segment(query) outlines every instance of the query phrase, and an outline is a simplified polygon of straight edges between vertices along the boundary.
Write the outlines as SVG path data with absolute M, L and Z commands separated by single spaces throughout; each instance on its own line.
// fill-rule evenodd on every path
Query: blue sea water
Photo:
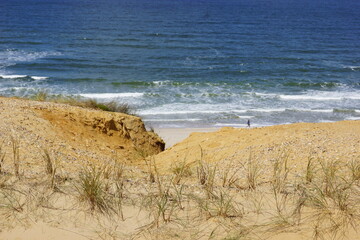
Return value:
M 96 98 L 102 101 L 113 100 L 130 104 L 150 127 L 187 127 L 244 126 L 249 118 L 253 126 L 259 126 L 299 122 L 319 122 L 349 119 L 360 119 L 360 1 L 354 0 L 207 0 L 0 0 L 0 95 L 21 96 L 32 94 L 40 89 L 56 94 L 80 95 L 86 98 Z

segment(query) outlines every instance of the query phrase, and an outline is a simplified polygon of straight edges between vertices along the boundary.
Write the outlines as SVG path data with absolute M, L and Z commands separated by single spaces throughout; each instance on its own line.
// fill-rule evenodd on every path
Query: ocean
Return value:
M 245 127 L 248 119 L 254 127 L 301 122 L 325 122 L 360 119 L 360 1 L 356 0 L 205 0 L 0 0 L 0 96 L 28 96 L 40 91 L 46 91 L 52 94 L 77 95 L 102 101 L 115 101 L 129 104 L 144 121 L 148 127 L 220 127 L 224 126 Z

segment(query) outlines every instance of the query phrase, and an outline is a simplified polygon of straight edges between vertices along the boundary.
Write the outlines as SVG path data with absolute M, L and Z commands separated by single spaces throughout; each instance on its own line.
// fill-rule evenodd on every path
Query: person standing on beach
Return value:
M 250 128 L 250 120 L 248 120 L 247 123 L 248 128 Z

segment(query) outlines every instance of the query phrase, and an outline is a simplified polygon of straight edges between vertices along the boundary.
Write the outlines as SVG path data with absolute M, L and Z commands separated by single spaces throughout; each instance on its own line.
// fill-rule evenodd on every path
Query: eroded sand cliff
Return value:
M 35 171 L 45 149 L 46 150 L 54 153 L 60 161 L 63 166 L 69 171 L 83 166 L 90 162 L 99 163 L 106 161 L 112 158 L 117 158 L 130 164 L 142 159 L 145 154 L 146 156 L 158 153 L 164 149 L 164 142 L 155 133 L 146 131 L 144 124 L 139 117 L 118 113 L 114 113 L 81 108 L 67 105 L 45 102 L 38 102 L 20 99 L 0 98 L 0 138 L 2 143 L 3 152 L 6 152 L 5 161 L 10 161 L 11 155 L 12 139 L 18 142 L 23 167 L 29 167 Z

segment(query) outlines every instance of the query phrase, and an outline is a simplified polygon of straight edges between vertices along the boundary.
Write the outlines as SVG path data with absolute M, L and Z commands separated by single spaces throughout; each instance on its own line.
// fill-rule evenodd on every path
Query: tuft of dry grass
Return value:
M 20 169 L 19 171 L 20 165 L 20 156 L 19 149 L 20 141 L 16 138 L 12 136 L 11 135 L 11 139 L 12 147 L 13 157 L 14 173 L 17 178 L 20 178 Z
M 125 187 L 125 178 L 124 174 L 125 170 L 125 165 L 123 162 L 119 162 L 115 160 L 113 171 L 112 173 L 113 179 L 114 190 L 113 195 L 113 203 L 115 212 L 120 215 L 121 218 L 124 222 L 123 205 Z
M 237 206 L 237 204 L 234 200 L 234 196 L 231 196 L 226 190 L 222 189 L 222 190 L 212 192 L 212 198 L 205 198 L 205 199 L 200 197 L 194 198 L 197 202 L 199 209 L 206 214 L 207 218 L 207 219 L 215 217 L 229 218 L 242 217 L 242 213 Z
M 260 167 L 259 162 L 253 159 L 252 156 L 251 151 L 250 153 L 247 164 L 247 173 L 246 177 L 249 189 L 255 190 L 258 183 L 258 179 L 260 176 Z
M 154 183 L 156 181 L 155 176 L 156 171 L 157 173 L 157 169 L 155 164 L 155 160 L 152 158 L 148 160 L 144 157 L 143 159 L 144 159 L 146 167 L 147 167 L 148 179 L 150 183 Z
M 165 223 L 172 221 L 175 211 L 178 207 L 178 205 L 181 210 L 181 203 L 177 202 L 181 200 L 182 195 L 181 189 L 177 189 L 177 194 L 181 195 L 174 196 L 171 192 L 173 184 L 171 182 L 166 182 L 162 181 L 157 171 L 156 176 L 157 182 L 155 190 L 150 189 L 144 197 L 143 195 L 142 205 L 149 209 L 154 221 L 149 225 L 159 227 L 161 221 Z
M 4 143 L 3 141 L 0 145 L 0 174 L 4 173 L 3 172 L 3 166 L 6 153 L 5 152 L 3 149 L 3 143 Z
M 340 168 L 340 165 L 338 161 L 330 160 L 331 161 L 327 161 L 323 160 L 325 161 L 320 161 L 320 164 L 323 176 L 323 191 L 325 195 L 330 196 L 335 192 L 332 191 L 336 190 L 337 186 L 336 186 L 338 182 L 336 178 L 337 178 L 338 172 Z
M 188 177 L 189 177 L 193 174 L 192 173 L 190 166 L 192 164 L 188 164 L 184 161 L 183 161 L 179 163 L 175 163 L 175 165 L 171 170 L 172 173 L 174 174 L 173 181 L 175 184 L 179 184 L 183 178 Z
M 313 239 L 341 239 L 351 228 L 356 230 L 360 220 L 359 190 L 354 181 L 356 175 L 357 167 L 351 162 L 346 166 L 342 166 L 338 161 L 330 160 L 318 160 L 320 161 L 311 163 L 311 169 L 307 168 L 305 172 L 316 172 L 310 180 L 305 176 L 304 182 L 300 184 L 296 194 L 298 194 L 299 198 L 296 204 L 296 212 L 300 213 L 302 208 L 311 209 L 310 214 L 306 213 L 306 222 L 313 224 Z M 351 174 L 355 171 L 354 175 L 348 174 L 347 169 Z M 346 176 L 351 176 L 349 180 Z
M 357 160 L 353 159 L 355 160 L 350 161 L 347 165 L 350 170 L 352 178 L 352 182 L 353 180 L 354 182 L 360 180 L 360 160 L 356 159 Z
M 222 185 L 222 187 L 229 187 L 238 186 L 239 177 L 238 174 L 240 170 L 243 166 L 235 168 L 229 164 L 230 165 L 226 166 L 221 170 L 220 171 L 220 177 Z
M 68 104 L 73 106 L 77 106 L 87 108 L 100 110 L 112 112 L 118 112 L 127 114 L 134 115 L 134 110 L 126 103 L 120 103 L 115 101 L 105 102 L 100 102 L 94 99 L 86 99 L 76 96 L 67 96 L 59 94 L 57 95 L 51 95 L 45 90 L 40 90 L 28 98 L 37 101 L 44 101 L 60 103 Z
M 30 99 L 37 101 L 47 101 L 49 99 L 49 95 L 48 91 L 44 90 L 40 90 L 38 91 L 34 94 L 31 97 L 30 95 Z
M 80 201 L 89 203 L 91 211 L 99 210 L 102 213 L 108 213 L 112 210 L 107 197 L 105 189 L 105 184 L 103 180 L 103 171 L 99 168 L 94 167 L 90 168 L 85 168 L 79 175 L 79 182 L 76 188 L 79 195 Z
M 51 180 L 49 181 L 51 182 L 50 185 L 51 188 L 54 188 L 55 184 L 55 178 L 57 170 L 56 164 L 56 160 L 53 160 L 51 156 L 50 155 L 49 151 L 47 149 L 43 149 L 43 159 L 45 164 L 46 174 L 49 175 Z
M 197 174 L 191 174 L 190 164 L 181 161 L 167 174 L 160 174 L 153 158 L 146 160 L 148 172 L 134 168 L 117 159 L 91 167 L 83 169 L 78 176 L 70 179 L 66 183 L 57 181 L 56 185 L 65 191 L 59 192 L 48 188 L 47 182 L 43 181 L 45 175 L 54 178 L 59 165 L 51 150 L 43 149 L 42 161 L 45 171 L 36 177 L 29 177 L 31 173 L 20 179 L 6 172 L 0 175 L 0 218 L 10 219 L 14 225 L 23 221 L 54 220 L 71 212 L 70 216 L 78 215 L 80 207 L 72 204 L 73 200 L 85 203 L 91 211 L 91 215 L 87 215 L 86 211 L 81 213 L 96 224 L 102 224 L 107 232 L 103 232 L 97 237 L 108 238 L 128 238 L 135 239 L 145 236 L 167 238 L 200 239 L 204 238 L 217 239 L 266 239 L 285 232 L 304 234 L 315 239 L 340 239 L 353 230 L 358 228 L 360 221 L 360 184 L 358 180 L 359 164 L 355 160 L 343 166 L 335 161 L 327 161 L 310 158 L 299 178 L 292 178 L 293 174 L 288 162 L 288 152 L 283 151 L 275 161 L 269 170 L 271 181 L 260 185 L 257 180 L 260 176 L 260 161 L 251 157 L 237 168 L 230 166 L 236 166 L 233 162 L 223 166 L 200 161 L 193 167 Z M 144 216 L 134 232 L 124 235 L 121 228 L 131 223 L 137 216 Z M 248 186 L 247 188 L 237 188 L 239 173 L 244 171 Z M 19 144 L 12 141 L 13 149 L 18 149 Z M 189 226 L 200 230 L 189 232 Z M 66 207 L 61 202 L 68 199 Z M 0 229 L 5 225 L 0 220 Z
M 314 158 L 310 157 L 308 159 L 307 166 L 306 168 L 305 179 L 307 183 L 311 183 L 314 178 L 315 178 L 316 172 L 317 172 L 316 167 L 314 163 Z
M 207 197 L 208 198 L 212 198 L 214 195 L 215 178 L 216 174 L 217 167 L 210 164 L 201 160 L 201 161 L 198 162 L 197 173 L 197 177 L 200 184 L 201 185 L 202 185 L 204 190 L 205 190 Z
M 2 201 L 0 204 L 0 208 L 2 208 L 8 210 L 7 214 L 10 216 L 11 214 L 15 212 L 19 213 L 23 211 L 24 209 L 25 203 L 21 197 L 19 195 L 23 194 L 22 193 L 18 191 L 19 192 L 15 192 L 9 189 L 7 189 L 0 192 L 0 198 Z
M 287 183 L 288 177 L 290 170 L 288 166 L 288 161 L 289 153 L 284 151 L 284 152 L 279 153 L 281 154 L 276 158 L 274 163 L 273 164 L 273 172 L 272 187 L 274 192 L 279 193 L 283 192 L 285 187 Z

